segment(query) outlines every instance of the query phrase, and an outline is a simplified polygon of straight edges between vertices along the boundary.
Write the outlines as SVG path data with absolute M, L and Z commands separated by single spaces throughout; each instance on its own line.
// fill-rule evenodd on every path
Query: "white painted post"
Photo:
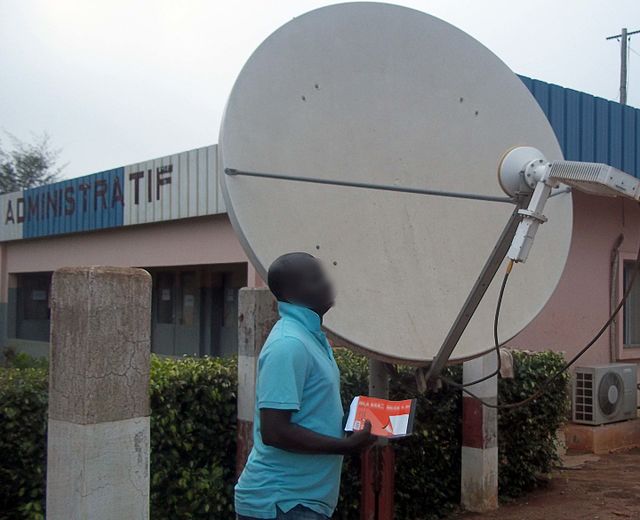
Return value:
M 239 291 L 238 304 L 238 383 L 237 406 L 237 440 L 236 469 L 238 476 L 243 469 L 253 444 L 253 429 L 255 402 L 257 359 L 261 349 L 271 329 L 278 318 L 277 303 L 268 288 L 243 288 Z
M 485 512 L 498 509 L 498 455 L 497 410 L 483 405 L 475 399 L 463 393 L 463 427 L 461 489 L 461 503 L 466 510 L 476 512 Z M 497 364 L 495 353 L 491 353 L 463 363 L 463 382 L 467 383 L 480 379 L 496 370 Z M 493 404 L 497 403 L 497 377 L 495 376 L 485 381 L 468 387 L 469 391 L 486 401 Z
M 120 519 L 147 520 L 149 516 L 149 464 L 150 442 L 148 385 L 149 380 L 151 298 L 151 278 L 145 270 L 109 267 L 60 268 L 53 274 L 52 289 L 46 509 L 48 520 L 107 520 Z

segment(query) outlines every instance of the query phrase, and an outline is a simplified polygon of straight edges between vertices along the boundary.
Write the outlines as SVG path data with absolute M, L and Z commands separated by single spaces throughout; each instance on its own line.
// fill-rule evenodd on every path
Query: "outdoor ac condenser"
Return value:
M 575 372 L 573 390 L 573 422 L 594 425 L 598 425 L 637 418 L 637 365 L 617 363 L 580 367 L 576 368 Z

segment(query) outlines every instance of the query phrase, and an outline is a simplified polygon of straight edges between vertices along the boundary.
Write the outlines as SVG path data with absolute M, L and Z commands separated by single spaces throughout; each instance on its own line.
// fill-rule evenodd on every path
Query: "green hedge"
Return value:
M 399 377 L 393 378 L 390 387 L 391 398 L 402 399 L 409 395 L 418 397 L 414 436 L 394 441 L 396 449 L 396 466 L 402 470 L 396 472 L 395 518 L 430 519 L 442 518 L 460 499 L 461 413 L 462 400 L 459 390 L 446 386 L 438 392 L 418 395 L 413 371 L 405 368 L 399 370 Z M 555 380 L 544 395 L 526 407 L 499 412 L 499 484 L 501 497 L 516 497 L 536 487 L 542 475 L 547 474 L 557 462 L 556 432 L 566 418 L 569 410 L 568 373 Z M 499 380 L 499 401 L 503 403 L 516 402 L 531 395 L 542 381 L 563 366 L 564 360 L 560 354 L 549 352 L 531 354 L 513 351 L 516 378 Z M 337 350 L 336 356 L 342 375 L 342 391 L 345 408 L 352 396 L 367 392 L 367 362 L 364 358 L 345 350 Z M 348 457 L 345 461 L 340 501 L 335 517 L 344 520 L 358 520 L 359 486 L 359 461 L 357 457 Z M 446 376 L 460 383 L 462 371 L 460 366 L 447 369 Z
M 151 377 L 151 519 L 233 519 L 232 504 L 235 463 L 236 363 L 234 359 L 190 358 L 171 359 L 152 357 Z M 418 519 L 441 518 L 459 499 L 460 475 L 461 400 L 459 391 L 446 387 L 440 391 L 419 396 L 414 436 L 394 442 L 399 470 L 396 475 L 396 517 Z M 0 519 L 43 519 L 47 375 L 44 369 L 0 369 L 0 492 Z M 564 419 L 568 409 L 567 377 L 562 377 L 544 396 L 527 408 L 501 413 L 499 421 L 500 489 L 501 496 L 515 496 L 535 487 L 540 475 L 549 471 L 555 462 L 555 431 Z M 500 401 L 511 402 L 530 395 L 535 385 L 562 364 L 562 356 L 552 353 L 530 355 L 515 352 L 516 379 L 499 381 Z M 347 407 L 353 395 L 367 392 L 367 361 L 361 356 L 339 349 L 336 358 L 341 369 L 343 401 Z M 359 519 L 359 457 L 345 457 L 341 495 L 335 518 L 342 520 Z M 390 386 L 392 399 L 416 395 L 415 381 L 410 370 L 402 368 Z M 448 369 L 448 376 L 459 381 L 461 374 L 459 366 Z
M 46 420 L 48 389 L 47 369 L 38 368 L 18 368 L 6 369 L 0 368 L 0 518 L 4 520 L 17 519 L 44 520 L 44 513 L 46 446 Z
M 543 396 L 525 407 L 513 409 L 499 414 L 499 453 L 500 457 L 499 476 L 500 495 L 504 497 L 516 497 L 536 487 L 540 476 L 549 473 L 553 467 L 560 462 L 557 457 L 556 433 L 568 416 L 570 409 L 569 382 L 570 376 L 564 372 L 548 389 Z M 562 356 L 552 352 L 545 352 L 531 355 L 521 352 L 514 352 L 516 379 L 499 380 L 499 394 L 501 402 L 517 402 L 532 395 L 549 374 L 555 373 L 564 363 Z
M 402 519 L 409 518 L 416 519 L 439 518 L 454 504 L 459 502 L 460 482 L 460 461 L 461 401 L 459 392 L 448 388 L 421 396 L 417 392 L 413 370 L 401 369 L 398 377 L 391 380 L 390 395 L 391 399 L 404 399 L 408 396 L 418 396 L 414 435 L 410 437 L 394 441 L 397 467 L 402 469 L 396 472 L 396 492 L 395 496 L 396 518 Z M 341 370 L 343 405 L 347 409 L 353 396 L 368 393 L 368 366 L 366 358 L 340 348 L 336 353 L 336 358 Z M 360 460 L 358 456 L 345 457 L 343 469 L 341 494 L 335 518 L 343 520 L 354 520 L 359 518 L 360 485 Z M 447 370 L 447 375 L 455 380 L 460 380 L 461 372 L 459 366 Z
M 237 365 L 235 359 L 205 358 L 185 358 L 177 360 L 152 356 L 150 396 L 151 411 L 151 517 L 155 520 L 210 518 L 233 519 L 233 485 L 235 477 Z

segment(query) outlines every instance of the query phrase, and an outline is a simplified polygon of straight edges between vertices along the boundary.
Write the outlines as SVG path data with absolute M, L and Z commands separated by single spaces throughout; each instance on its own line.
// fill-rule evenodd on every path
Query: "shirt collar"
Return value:
M 288 317 L 297 321 L 306 327 L 310 331 L 316 333 L 321 331 L 321 321 L 320 317 L 317 313 L 310 309 L 299 305 L 286 302 L 278 301 L 278 307 L 279 313 L 282 318 Z

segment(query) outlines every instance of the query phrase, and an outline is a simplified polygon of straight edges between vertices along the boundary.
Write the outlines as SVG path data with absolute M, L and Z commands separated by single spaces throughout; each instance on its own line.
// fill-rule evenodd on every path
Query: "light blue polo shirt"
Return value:
M 237 514 L 259 518 L 276 518 L 276 505 L 285 513 L 299 504 L 331 518 L 338 500 L 342 455 L 314 455 L 289 452 L 263 444 L 260 432 L 260 408 L 293 410 L 291 422 L 321 434 L 338 438 L 343 437 L 343 410 L 340 397 L 340 376 L 331 348 L 322 330 L 320 317 L 308 308 L 279 301 L 278 306 L 281 319 L 274 326 L 259 356 L 254 425 L 254 445 L 244 469 L 235 488 L 235 506 Z

